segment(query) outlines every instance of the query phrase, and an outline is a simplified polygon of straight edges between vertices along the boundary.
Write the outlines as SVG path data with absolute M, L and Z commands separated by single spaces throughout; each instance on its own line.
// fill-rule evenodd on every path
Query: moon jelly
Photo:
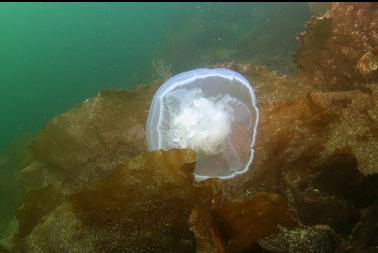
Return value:
M 166 81 L 157 91 L 152 102 L 147 121 L 147 137 L 148 147 L 150 151 L 162 149 L 166 150 L 174 148 L 189 148 L 197 152 L 197 161 L 194 173 L 197 181 L 212 178 L 228 179 L 247 171 L 253 159 L 255 138 L 259 115 L 254 90 L 247 80 L 239 73 L 226 69 L 218 69 L 197 69 L 179 74 Z

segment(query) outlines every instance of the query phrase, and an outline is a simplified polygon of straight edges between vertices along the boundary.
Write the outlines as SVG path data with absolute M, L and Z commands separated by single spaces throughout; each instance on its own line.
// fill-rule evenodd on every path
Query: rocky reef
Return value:
M 251 81 L 255 89 L 261 116 L 255 148 L 255 159 L 247 173 L 229 180 L 210 179 L 196 183 L 192 175 L 196 159 L 195 153 L 190 150 L 176 150 L 147 152 L 145 129 L 148 110 L 153 96 L 161 81 L 140 87 L 134 91 L 112 90 L 102 92 L 65 113 L 54 118 L 36 136 L 30 146 L 33 161 L 21 171 L 26 192 L 23 205 L 16 212 L 18 228 L 9 244 L 1 252 L 195 252 L 200 253 L 295 252 L 376 252 L 378 248 L 378 114 L 378 79 L 374 73 L 368 77 L 362 77 L 354 72 L 356 63 L 365 51 L 377 45 L 377 41 L 368 38 L 362 46 L 358 35 L 375 37 L 373 24 L 377 24 L 376 3 L 359 4 L 337 4 L 321 18 L 314 18 L 311 22 L 328 22 L 331 39 L 323 41 L 320 48 L 312 48 L 314 40 L 323 40 L 323 25 L 308 25 L 305 34 L 300 36 L 300 46 L 295 57 L 301 71 L 298 76 L 288 76 L 258 65 L 243 63 L 227 63 L 218 65 L 238 71 Z M 357 52 L 351 55 L 343 53 L 344 43 L 351 43 Z M 354 34 L 341 29 L 354 29 L 358 32 L 354 41 L 345 38 Z
M 333 3 L 331 8 L 324 16 L 314 17 L 306 24 L 306 31 L 298 35 L 300 46 L 295 52 L 295 61 L 304 76 L 310 83 L 316 87 L 329 90 L 337 90 L 350 89 L 357 86 L 361 83 L 367 83 L 377 80 L 378 72 L 370 73 L 360 73 L 360 71 L 356 71 L 356 65 L 362 56 L 378 45 L 378 3 Z

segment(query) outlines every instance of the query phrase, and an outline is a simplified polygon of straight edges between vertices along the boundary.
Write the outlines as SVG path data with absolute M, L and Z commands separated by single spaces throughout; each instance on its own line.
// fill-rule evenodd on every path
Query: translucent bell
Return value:
M 247 171 L 253 159 L 255 138 L 259 115 L 254 90 L 247 80 L 239 73 L 226 69 L 197 69 L 176 75 L 165 82 L 157 91 L 152 102 L 147 121 L 147 140 L 149 150 L 166 150 L 174 148 L 189 148 L 197 152 L 197 161 L 194 174 L 197 181 L 211 178 L 228 179 Z

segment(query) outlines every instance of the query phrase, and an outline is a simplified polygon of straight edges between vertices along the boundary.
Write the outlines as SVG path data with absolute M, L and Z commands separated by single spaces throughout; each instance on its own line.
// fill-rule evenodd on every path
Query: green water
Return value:
M 131 89 L 142 83 L 148 83 L 154 79 L 152 64 L 153 60 L 162 59 L 171 66 L 173 73 L 224 61 L 238 60 L 243 61 L 276 57 L 285 62 L 291 57 L 291 52 L 296 46 L 295 34 L 304 30 L 304 23 L 311 17 L 306 3 L 286 4 L 243 3 L 237 4 L 223 3 L 52 3 L 0 3 L 0 178 L 0 207 L 3 215 L 0 220 L 0 233 L 2 222 L 12 215 L 14 208 L 18 206 L 19 187 L 13 182 L 17 180 L 14 172 L 24 165 L 17 154 L 22 152 L 32 136 L 54 116 L 64 112 L 89 97 L 95 96 L 100 90 L 114 87 L 127 89 Z M 239 50 L 237 59 L 229 58 L 227 48 L 238 49 L 241 44 L 246 51 Z M 211 54 L 217 50 L 226 53 L 219 56 L 207 59 L 207 54 Z M 247 34 L 253 38 L 239 44 L 234 43 Z
M 176 71 L 195 66 L 195 60 L 201 57 L 197 49 L 201 46 L 208 49 L 230 44 L 238 36 L 243 36 L 243 31 L 256 29 L 256 42 L 261 38 L 261 33 L 269 33 L 269 19 L 276 18 L 283 6 L 287 8 L 297 8 L 298 21 L 293 30 L 293 25 L 287 27 L 286 38 L 295 42 L 295 33 L 303 29 L 304 22 L 309 16 L 305 4 L 251 4 L 143 3 L 1 3 L 0 8 L 0 96 L 1 120 L 0 153 L 21 136 L 33 134 L 55 115 L 64 112 L 74 105 L 89 97 L 96 95 L 100 89 L 109 87 L 132 88 L 141 83 L 145 83 L 151 81 L 151 60 L 165 56 L 162 51 L 179 56 L 172 67 Z M 199 20 L 187 36 L 187 44 L 178 45 L 171 51 L 165 47 L 169 38 L 182 35 L 184 25 Z M 282 50 L 289 54 L 288 48 L 282 48 L 284 44 L 272 39 L 269 51 L 265 52 L 270 54 Z M 235 28 L 232 34 L 229 29 L 218 25 L 232 22 Z M 277 17 L 285 21 L 285 16 Z
M 114 87 L 131 88 L 139 83 L 149 81 L 151 60 L 159 47 L 165 31 L 172 25 L 174 16 L 163 5 L 151 4 L 126 4 L 118 3 L 112 4 L 90 3 L 75 4 L 69 3 L 2 3 L 0 7 L 0 55 L 1 125 L 0 148 L 3 149 L 9 144 L 17 139 L 18 135 L 36 131 L 50 118 L 88 97 L 94 96 L 102 88 Z M 170 9 L 176 7 L 172 3 Z

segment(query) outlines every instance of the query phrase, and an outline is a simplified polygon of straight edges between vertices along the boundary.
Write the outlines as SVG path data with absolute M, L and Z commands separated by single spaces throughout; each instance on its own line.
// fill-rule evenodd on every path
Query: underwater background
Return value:
M 277 58 L 277 65 L 283 69 L 287 68 L 280 61 L 291 62 L 291 52 L 296 46 L 295 34 L 302 30 L 311 13 L 306 3 L 275 4 L 253 3 L 129 3 L 1 3 L 0 14 L 0 95 L 1 120 L 0 129 L 0 161 L 4 162 L 11 155 L 18 152 L 48 120 L 90 97 L 95 96 L 101 89 L 112 88 L 132 89 L 141 84 L 146 84 L 157 78 L 164 70 L 170 74 L 213 63 L 223 62 L 232 57 L 225 52 L 223 59 L 213 59 L 207 55 L 217 50 L 221 52 L 235 44 L 238 39 L 246 35 L 252 36 L 257 46 L 251 51 L 241 52 L 241 57 L 248 54 L 249 58 L 259 57 L 266 61 L 273 57 Z M 16 191 L 5 188 L 13 177 L 14 163 L 1 170 L 0 193 L 8 195 Z M 13 198 L 1 197 L 1 210 L 7 210 L 7 202 Z M 280 24 L 286 20 L 291 26 Z M 168 71 L 164 64 L 170 65 Z
M 106 252 L 152 252 L 269 252 L 357 252 L 361 249 L 377 250 L 378 230 L 372 225 L 377 224 L 377 162 L 376 155 L 378 139 L 376 124 L 378 117 L 377 97 L 378 39 L 378 8 L 377 4 L 285 3 L 0 3 L 0 252 L 97 252 L 93 249 Z M 191 154 L 170 152 L 157 156 L 146 153 L 144 128 L 147 106 L 159 85 L 175 74 L 201 67 L 226 67 L 244 74 L 255 89 L 262 117 L 258 131 L 254 167 L 244 176 L 220 183 L 213 182 L 195 189 L 181 174 L 169 174 L 196 161 Z M 128 169 L 134 160 L 141 172 L 130 187 L 142 190 L 137 195 L 147 203 L 163 198 L 161 209 L 156 205 L 146 221 L 130 214 L 122 196 L 114 193 L 116 188 L 132 192 L 120 179 L 129 179 L 119 171 Z M 169 166 L 168 181 L 160 181 L 162 176 L 153 174 L 154 166 L 163 172 Z M 251 218 L 239 218 L 232 212 L 246 208 Z M 253 213 L 261 213 L 269 218 L 258 224 Z M 161 231 L 161 238 L 154 236 L 166 222 L 169 229 Z M 193 196 L 203 196 L 202 206 L 191 205 L 199 200 Z M 136 213 L 146 211 L 137 202 L 134 207 Z M 130 235 L 149 228 L 148 233 L 135 235 L 132 241 Z M 206 208 L 208 203 L 217 204 L 209 213 Z M 130 223 L 135 218 L 135 230 L 128 230 Z M 65 220 L 71 220 L 72 228 L 60 223 Z M 123 129 L 127 129 L 126 140 L 120 139 Z M 154 186 L 143 190 L 144 180 Z M 150 248 L 140 246 L 147 240 L 151 240 Z M 109 193 L 117 208 L 102 193 Z M 87 108 L 93 105 L 98 106 L 94 114 Z M 166 156 L 176 162 L 166 166 Z M 189 215 L 190 231 L 186 227 Z M 183 192 L 179 196 L 170 192 Z
M 245 3 L 236 4 L 224 3 L 36 3 L 2 3 L 0 10 L 1 54 L 0 71 L 2 120 L 0 142 L 0 149 L 3 154 L 7 147 L 23 136 L 29 136 L 33 134 L 55 115 L 86 99 L 95 95 L 102 89 L 113 87 L 131 89 L 142 83 L 149 83 L 153 78 L 152 61 L 174 58 L 174 62 L 169 62 L 175 72 L 180 72 L 197 66 L 208 49 L 217 50 L 229 47 L 247 32 L 251 33 L 258 46 L 251 52 L 243 52 L 244 55 L 254 53 L 259 56 L 289 58 L 296 44 L 295 35 L 302 30 L 310 14 L 306 3 L 283 4 Z M 274 25 L 286 19 L 292 24 L 278 34 Z M 290 17 L 285 17 L 283 8 L 288 10 Z M 271 45 L 260 45 L 267 41 Z M 190 30 L 183 34 L 182 29 Z M 173 40 L 179 40 L 176 44 Z

